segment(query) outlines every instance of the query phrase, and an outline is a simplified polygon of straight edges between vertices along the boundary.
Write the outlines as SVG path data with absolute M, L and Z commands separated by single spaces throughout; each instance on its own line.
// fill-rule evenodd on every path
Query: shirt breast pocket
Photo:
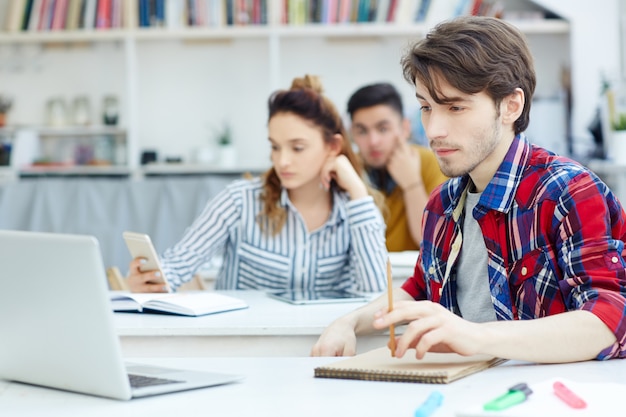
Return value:
M 350 287 L 350 282 L 346 280 L 346 285 L 339 284 L 344 273 L 344 269 L 348 269 L 347 255 L 342 255 L 324 257 L 317 260 L 315 275 L 315 283 L 314 285 L 316 290 L 326 290 L 346 288 Z
M 239 269 L 237 289 L 283 289 L 288 287 L 290 269 L 290 257 L 270 252 L 245 242 L 241 242 L 238 249 Z
M 513 263 L 509 275 L 510 292 L 517 311 L 517 319 L 532 319 L 567 311 L 558 283 L 558 279 L 543 248 L 538 248 L 526 254 L 519 260 Z
M 424 270 L 424 277 L 426 284 L 425 290 L 427 293 L 426 298 L 434 302 L 441 302 L 443 280 L 446 271 L 447 263 L 439 259 L 436 249 L 433 245 L 424 243 L 422 249 L 422 262 Z

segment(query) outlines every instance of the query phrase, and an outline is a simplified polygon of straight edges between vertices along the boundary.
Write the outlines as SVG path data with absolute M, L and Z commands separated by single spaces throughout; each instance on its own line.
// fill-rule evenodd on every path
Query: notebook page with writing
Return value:
M 315 368 L 315 377 L 324 378 L 356 379 L 363 380 L 428 383 L 440 383 L 445 384 L 504 362 L 505 360 L 484 355 L 479 355 L 466 357 L 451 353 L 427 353 L 423 359 L 419 360 L 415 357 L 415 352 L 412 348 L 401 358 L 391 357 L 388 347 L 383 347 L 327 365 Z

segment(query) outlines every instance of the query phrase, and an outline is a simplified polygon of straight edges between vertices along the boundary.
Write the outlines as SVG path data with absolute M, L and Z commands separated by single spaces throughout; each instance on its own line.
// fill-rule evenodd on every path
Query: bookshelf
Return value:
M 259 157 L 266 148 L 266 99 L 273 90 L 288 87 L 293 77 L 309 73 L 320 75 L 330 98 L 343 110 L 349 94 L 361 84 L 382 80 L 392 82 L 400 89 L 409 113 L 416 105 L 413 92 L 402 78 L 399 64 L 400 54 L 409 41 L 424 35 L 433 22 L 428 20 L 413 24 L 376 23 L 324 24 L 314 23 L 285 25 L 275 15 L 280 0 L 268 0 L 269 24 L 244 26 L 155 28 L 127 27 L 104 30 L 85 30 L 0 33 L 0 58 L 17 56 L 24 63 L 22 69 L 14 70 L 0 66 L 0 77 L 8 81 L 0 89 L 16 97 L 15 107 L 9 117 L 9 124 L 41 126 L 44 103 L 51 95 L 63 93 L 70 99 L 77 94 L 88 94 L 96 105 L 106 93 L 116 95 L 120 103 L 120 129 L 124 130 L 127 159 L 124 168 L 130 172 L 141 171 L 139 156 L 144 149 L 157 149 L 160 161 L 169 156 L 178 156 L 193 165 L 198 149 L 209 147 L 217 151 L 212 131 L 225 122 L 231 124 L 241 166 L 259 169 L 269 165 L 269 156 Z M 539 75 L 538 95 L 552 95 L 560 89 L 560 68 L 570 64 L 571 23 L 565 19 L 515 20 L 514 22 L 527 36 L 536 55 Z M 541 10 L 540 6 L 528 0 L 503 0 L 504 4 L 516 10 Z M 2 12 L 10 0 L 0 0 L 0 21 Z M 456 4 L 457 0 L 437 0 Z

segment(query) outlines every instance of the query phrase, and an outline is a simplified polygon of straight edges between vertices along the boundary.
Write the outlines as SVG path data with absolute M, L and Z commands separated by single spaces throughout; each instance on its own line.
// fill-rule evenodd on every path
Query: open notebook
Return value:
M 106 279 L 98 243 L 94 237 L 85 236 L 12 231 L 0 231 L 0 320 L 0 378 L 71 391 L 119 399 L 126 399 L 224 384 L 240 380 L 241 376 L 171 369 L 137 364 L 124 364 L 118 337 L 115 332 Z
M 315 368 L 315 377 L 326 378 L 356 379 L 363 380 L 428 383 L 448 383 L 463 377 L 505 362 L 506 360 L 483 355 L 469 356 L 467 357 L 451 353 L 427 353 L 424 358 L 420 360 L 416 359 L 414 350 L 410 350 L 401 358 L 392 357 L 388 348 L 382 347 L 327 365 Z
M 213 292 L 200 291 L 177 293 L 137 293 L 115 292 L 110 293 L 111 304 L 114 311 L 125 312 L 163 313 L 187 316 L 198 316 L 218 313 L 247 308 L 248 306 L 245 301 L 237 298 Z

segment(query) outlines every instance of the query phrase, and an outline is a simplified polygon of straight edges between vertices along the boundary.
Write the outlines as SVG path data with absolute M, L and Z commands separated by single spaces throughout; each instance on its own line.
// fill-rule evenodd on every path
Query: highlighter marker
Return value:
M 487 403 L 483 406 L 484 410 L 494 411 L 498 411 L 506 409 L 512 406 L 520 403 L 525 401 L 530 394 L 532 394 L 532 390 L 524 383 L 520 383 L 510 388 L 508 392 L 502 395 Z
M 443 395 L 437 391 L 433 391 L 421 406 L 417 408 L 414 414 L 414 417 L 428 417 L 442 404 L 443 400 Z
M 558 397 L 569 406 L 576 409 L 581 409 L 586 407 L 586 402 L 580 397 L 573 392 L 568 388 L 561 382 L 558 381 L 553 383 L 554 394 Z

